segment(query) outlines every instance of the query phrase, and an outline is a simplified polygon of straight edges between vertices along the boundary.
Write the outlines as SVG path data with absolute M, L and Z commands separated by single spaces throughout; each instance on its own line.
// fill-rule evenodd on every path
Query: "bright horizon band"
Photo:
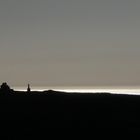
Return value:
M 71 88 L 69 87 L 70 88 L 66 87 L 31 87 L 31 90 L 34 91 L 38 91 L 53 90 L 65 92 L 69 92 L 72 93 L 70 92 L 83 93 L 109 93 L 124 94 L 129 94 L 136 95 L 140 95 L 140 89 L 138 86 L 137 88 L 133 87 L 129 88 L 131 87 L 127 88 L 125 87 L 123 88 L 107 88 L 107 87 L 105 88 L 101 87 L 103 88 L 99 87 L 101 88 L 97 87 L 99 88 L 95 87 L 93 87 L 87 88 L 89 87 L 81 88 L 83 87 L 79 88 L 81 87 L 76 88 L 72 87 Z M 14 87 L 14 90 L 25 91 L 27 91 L 27 87 Z

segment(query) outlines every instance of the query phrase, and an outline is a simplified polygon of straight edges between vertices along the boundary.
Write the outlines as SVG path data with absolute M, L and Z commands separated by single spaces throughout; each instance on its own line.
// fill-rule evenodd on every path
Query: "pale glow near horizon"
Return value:
M 126 88 L 126 87 L 117 88 L 113 87 L 115 88 L 103 87 L 80 87 L 82 88 L 78 87 L 77 88 L 75 87 L 32 87 L 31 90 L 34 91 L 43 91 L 52 90 L 65 92 L 72 93 L 72 92 L 79 93 L 105 93 L 120 94 L 127 94 L 136 95 L 140 95 L 140 87 L 130 87 Z M 28 89 L 25 87 L 14 87 L 14 90 L 22 91 L 26 91 Z

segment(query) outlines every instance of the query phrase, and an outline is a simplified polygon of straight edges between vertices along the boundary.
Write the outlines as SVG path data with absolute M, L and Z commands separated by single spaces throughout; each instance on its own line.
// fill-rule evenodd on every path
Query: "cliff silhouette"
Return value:
M 44 130 L 48 128 L 89 128 L 94 130 L 99 129 L 108 129 L 110 130 L 118 128 L 116 129 L 140 130 L 140 96 L 136 95 L 130 95 L 103 93 L 68 93 L 55 91 L 51 90 L 39 92 L 37 91 L 33 91 L 32 92 L 28 84 L 28 91 L 16 91 L 12 89 L 5 83 L 0 87 L 0 115 L 1 125 L 8 128 L 12 130 L 14 125 L 18 128 L 25 128 L 26 132 L 28 130 L 32 131 L 43 128 Z

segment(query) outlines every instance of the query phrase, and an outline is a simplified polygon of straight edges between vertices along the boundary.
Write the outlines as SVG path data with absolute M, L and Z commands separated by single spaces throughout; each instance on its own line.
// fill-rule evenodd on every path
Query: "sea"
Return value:
M 89 87 L 85 86 L 87 87 L 61 87 L 63 86 L 59 87 L 55 87 L 51 86 L 53 87 L 49 86 L 51 87 L 46 86 L 40 87 L 42 86 L 31 86 L 31 91 L 43 91 L 52 90 L 65 92 L 72 93 L 94 93 L 92 94 L 97 93 L 104 93 L 119 94 L 125 94 L 136 95 L 140 95 L 140 88 L 139 86 L 127 87 L 96 87 L 92 86 L 91 88 L 91 86 Z M 27 91 L 27 87 L 15 87 L 12 89 L 19 91 Z

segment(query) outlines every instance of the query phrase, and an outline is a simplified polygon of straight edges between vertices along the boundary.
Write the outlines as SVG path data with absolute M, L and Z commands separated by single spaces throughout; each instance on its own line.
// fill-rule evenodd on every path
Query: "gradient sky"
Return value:
M 27 85 L 28 82 L 35 86 L 140 86 L 140 4 L 140 0 L 0 0 L 0 83 L 5 81 L 15 86 L 22 86 Z

